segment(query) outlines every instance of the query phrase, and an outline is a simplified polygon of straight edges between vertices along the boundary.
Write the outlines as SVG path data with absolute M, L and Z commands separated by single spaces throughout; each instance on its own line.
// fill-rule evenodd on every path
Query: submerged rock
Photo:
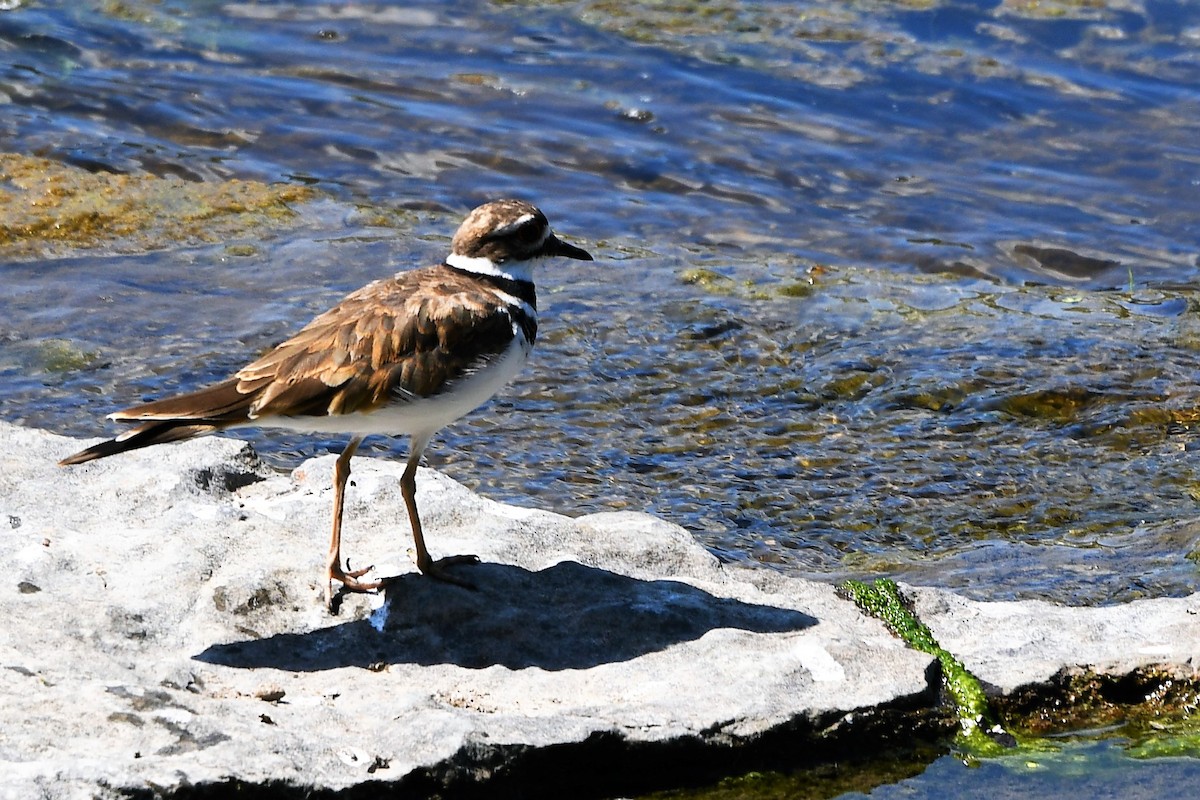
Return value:
M 140 252 L 180 243 L 216 242 L 284 226 L 296 217 L 290 206 L 315 199 L 318 193 L 309 187 L 282 184 L 272 185 L 246 180 L 204 181 L 139 174 L 119 174 L 103 169 L 90 170 L 42 158 L 0 151 L 0 254 L 7 260 L 28 260 L 66 254 L 82 248 L 110 248 L 117 251 Z

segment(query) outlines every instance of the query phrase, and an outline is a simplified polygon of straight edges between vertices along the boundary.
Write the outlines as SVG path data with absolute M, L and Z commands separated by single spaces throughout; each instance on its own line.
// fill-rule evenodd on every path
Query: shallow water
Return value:
M 1081 796 L 1130 800 L 1171 800 L 1193 796 L 1195 782 L 1200 776 L 1200 759 L 1183 756 L 1146 758 L 1130 740 L 1094 732 L 1045 742 L 1046 750 L 966 763 L 955 755 L 934 756 L 927 764 L 890 761 L 834 764 L 792 773 L 758 773 L 727 780 L 707 789 L 669 791 L 645 796 L 640 800 L 857 800 L 868 797 L 877 800 L 974 797 L 984 795 L 995 800 L 1030 798 L 1068 798 Z
M 359 4 L 170 2 L 89 4 L 8 1 L 0 13 L 0 151 L 35 154 L 96 171 L 133 171 L 207 182 L 241 178 L 311 184 L 326 198 L 298 208 L 296 225 L 219 244 L 161 242 L 161 248 L 84 247 L 37 260 L 0 255 L 0 416 L 80 436 L 110 433 L 102 414 L 137 401 L 219 379 L 361 283 L 442 256 L 461 213 L 484 198 L 514 194 L 541 204 L 560 233 L 598 255 L 596 264 L 563 263 L 541 276 L 542 332 L 530 369 L 500 399 L 443 433 L 428 462 L 495 498 L 577 514 L 616 508 L 645 509 L 682 523 L 722 557 L 820 577 L 892 575 L 992 598 L 1035 596 L 1089 604 L 1194 590 L 1199 488 L 1194 463 L 1199 345 L 1195 214 L 1200 168 L 1200 7 L 1168 2 L 516 3 Z M 340 444 L 265 432 L 249 435 L 281 468 Z M 378 442 L 375 450 L 402 453 L 404 443 Z
M 868 797 L 878 800 L 967 797 L 984 793 L 995 800 L 1035 797 L 1067 797 L 1122 798 L 1126 800 L 1167 800 L 1191 796 L 1189 789 L 1200 776 L 1200 760 L 1184 757 L 1148 761 L 1130 757 L 1118 743 L 1102 741 L 1082 741 L 1067 745 L 1061 752 L 1031 757 L 1027 756 L 985 761 L 969 767 L 950 756 L 939 759 L 919 776 L 893 784 L 876 787 L 867 794 L 852 792 L 840 796 L 840 800 L 857 800 Z

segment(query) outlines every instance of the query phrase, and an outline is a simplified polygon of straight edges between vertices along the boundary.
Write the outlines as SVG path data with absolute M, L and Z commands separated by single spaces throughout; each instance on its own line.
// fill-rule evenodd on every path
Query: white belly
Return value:
M 429 436 L 483 404 L 517 375 L 527 358 L 530 348 L 524 337 L 518 334 L 506 352 L 483 368 L 455 382 L 449 390 L 429 398 L 399 399 L 374 411 L 342 415 L 264 418 L 250 423 L 256 426 L 281 428 L 304 432 L 360 435 L 398 435 Z

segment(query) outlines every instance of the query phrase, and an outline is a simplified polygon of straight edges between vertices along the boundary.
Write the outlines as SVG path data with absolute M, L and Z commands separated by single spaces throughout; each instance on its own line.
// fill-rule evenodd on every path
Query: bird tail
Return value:
M 224 429 L 248 420 L 256 393 L 243 393 L 239 391 L 237 378 L 218 385 L 187 394 L 130 408 L 110 415 L 113 420 L 144 423 L 111 440 L 99 443 L 59 461 L 60 466 L 74 465 L 120 453 L 162 443 L 184 440 Z
M 192 422 L 167 421 L 148 423 L 129 431 L 114 439 L 99 443 L 59 461 L 60 467 L 83 463 L 108 456 L 157 444 L 188 439 L 223 429 L 228 425 L 198 424 Z

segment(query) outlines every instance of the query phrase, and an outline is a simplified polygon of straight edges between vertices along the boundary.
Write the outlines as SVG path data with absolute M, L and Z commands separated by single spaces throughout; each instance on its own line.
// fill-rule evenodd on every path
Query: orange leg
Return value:
M 415 497 L 416 484 L 415 479 L 418 463 L 430 439 L 426 437 L 413 437 L 408 463 L 400 481 L 401 489 L 410 520 L 415 544 L 417 565 L 420 572 L 433 578 L 468 588 L 475 588 L 471 583 L 448 572 L 445 568 L 459 564 L 477 564 L 480 560 L 476 555 L 462 555 L 446 557 L 435 561 L 430 557 L 424 541 L 422 526 L 418 513 Z
M 383 584 L 379 582 L 365 583 L 356 579 L 370 571 L 373 566 L 358 570 L 350 571 L 342 569 L 340 554 L 341 526 L 344 504 L 345 489 L 350 473 L 350 461 L 361 443 L 363 437 L 354 437 L 335 462 L 334 483 L 335 492 L 332 534 L 327 565 L 327 576 L 326 595 L 327 605 L 330 609 L 334 608 L 333 580 L 341 582 L 346 590 L 361 592 L 377 589 Z

